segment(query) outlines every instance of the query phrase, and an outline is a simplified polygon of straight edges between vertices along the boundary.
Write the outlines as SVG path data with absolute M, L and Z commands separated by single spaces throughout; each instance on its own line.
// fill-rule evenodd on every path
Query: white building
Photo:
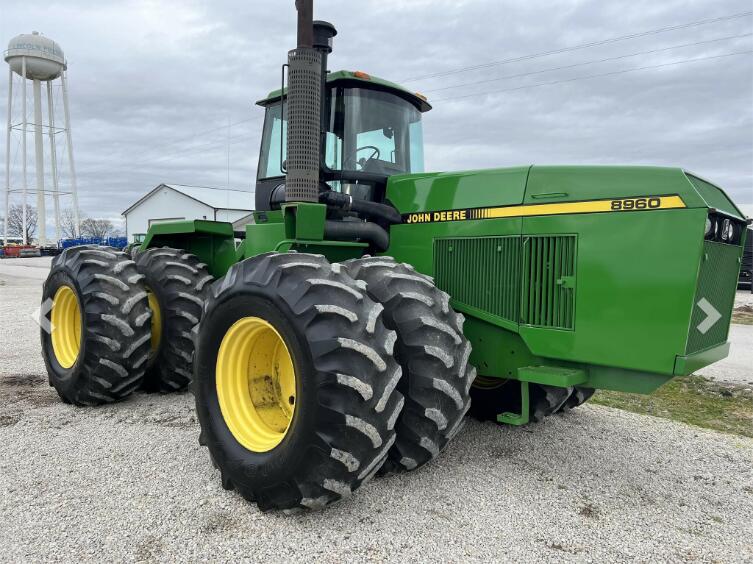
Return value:
M 215 188 L 166 184 L 160 184 L 132 205 L 122 213 L 126 222 L 126 235 L 129 241 L 133 241 L 134 234 L 146 233 L 151 225 L 170 221 L 202 219 L 215 221 L 234 222 L 253 211 L 254 197 L 253 192 Z

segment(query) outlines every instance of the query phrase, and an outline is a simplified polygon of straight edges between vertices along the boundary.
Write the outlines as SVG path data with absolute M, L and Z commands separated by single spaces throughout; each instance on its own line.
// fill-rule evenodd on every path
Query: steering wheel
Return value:
M 380 154 L 380 151 L 378 147 L 371 145 L 366 145 L 356 149 L 356 154 L 364 150 L 372 150 L 371 155 L 367 158 L 362 158 L 357 160 L 357 164 L 361 166 L 363 170 L 368 162 L 374 159 L 379 158 Z
M 364 161 L 368 161 L 371 160 L 380 156 L 380 151 L 378 147 L 371 145 L 366 145 L 356 149 L 356 153 L 360 152 L 360 151 L 368 149 L 372 149 L 373 150 L 372 154 Z M 359 163 L 360 165 L 360 160 Z

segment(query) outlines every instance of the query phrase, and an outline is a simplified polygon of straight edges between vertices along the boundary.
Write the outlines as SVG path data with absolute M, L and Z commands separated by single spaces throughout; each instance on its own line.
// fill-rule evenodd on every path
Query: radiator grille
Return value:
M 570 234 L 562 236 L 537 236 L 527 237 L 524 242 L 523 262 L 522 271 L 523 277 L 521 303 L 521 323 L 534 326 L 564 329 L 574 329 L 574 300 L 576 237 Z
M 704 254 L 700 270 L 686 350 L 686 354 L 691 354 L 721 344 L 726 341 L 734 300 L 740 265 L 738 261 L 741 251 L 739 246 L 706 241 L 704 245 Z M 697 304 L 700 300 L 705 298 L 723 317 L 713 325 L 704 335 L 697 327 L 706 319 L 707 315 Z
M 515 236 L 495 237 L 440 239 L 435 240 L 435 280 L 438 287 L 447 292 L 455 302 L 476 308 L 503 319 L 517 323 L 519 318 L 520 274 L 520 237 Z

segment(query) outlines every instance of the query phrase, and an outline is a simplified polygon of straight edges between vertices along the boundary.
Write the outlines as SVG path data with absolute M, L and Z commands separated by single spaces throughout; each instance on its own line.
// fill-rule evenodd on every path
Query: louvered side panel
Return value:
M 523 242 L 521 309 L 521 323 L 533 326 L 563 329 L 574 329 L 574 298 L 576 237 L 569 235 L 562 236 L 536 236 L 526 237 Z
M 517 323 L 519 315 L 520 237 L 504 237 L 439 239 L 435 240 L 434 256 L 435 272 L 435 281 L 438 287 L 447 292 L 456 303 L 473 307 L 500 318 Z

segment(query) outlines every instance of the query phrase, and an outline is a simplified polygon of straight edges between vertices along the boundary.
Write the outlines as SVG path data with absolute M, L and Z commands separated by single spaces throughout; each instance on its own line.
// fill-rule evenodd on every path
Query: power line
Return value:
M 142 160 L 133 164 L 140 166 L 146 164 L 155 165 L 166 159 L 177 155 L 181 156 L 190 155 L 203 150 L 217 146 L 218 149 L 227 144 L 227 140 L 220 140 L 182 150 L 176 151 L 165 154 L 155 155 L 154 157 Z M 250 135 L 243 135 L 232 137 L 229 145 L 236 145 L 240 143 L 246 142 L 254 138 L 255 134 Z M 94 169 L 81 171 L 83 176 L 91 176 L 100 172 L 105 168 L 115 168 L 111 165 L 103 166 Z
M 500 61 L 491 62 L 473 66 L 406 79 L 402 80 L 405 82 L 453 74 L 540 57 L 634 38 L 713 23 L 753 15 L 753 10 L 739 13 L 681 24 L 602 40 L 544 52 L 517 57 Z M 199 136 L 208 134 L 241 124 L 259 120 L 262 116 L 255 116 L 237 121 L 230 124 L 214 127 L 194 133 L 187 136 L 146 148 L 130 157 L 136 158 L 146 153 L 193 139 Z M 476 84 L 540 73 L 545 71 L 537 71 L 533 73 L 528 73 L 473 83 Z M 622 58 L 655 52 L 654 50 L 616 58 Z M 461 85 L 436 89 L 427 91 L 438 91 L 463 86 Z M 706 42 L 698 42 L 691 44 L 678 46 L 674 48 L 700 44 Z M 558 67 L 549 70 L 558 70 L 568 68 L 572 66 Z M 601 61 L 591 61 L 580 65 L 596 63 Z M 749 34 L 731 37 L 742 37 Z M 613 60 L 610 58 L 603 61 Z M 718 41 L 722 39 L 708 41 Z
M 753 15 L 752 10 L 715 18 L 711 18 L 670 26 L 640 32 L 522 56 L 470 66 L 404 79 L 403 82 L 407 82 L 450 75 L 563 53 L 656 34 L 721 22 Z M 546 69 L 491 79 L 428 90 L 428 92 L 436 92 L 465 86 L 483 84 L 508 79 L 534 75 L 557 70 L 561 70 L 663 51 L 751 35 L 744 34 L 733 36 L 669 47 Z M 748 53 L 749 52 L 733 53 L 711 57 L 705 57 L 605 73 L 487 92 L 476 92 L 465 95 L 439 99 L 434 101 L 446 101 L 486 94 L 505 92 L 607 76 L 648 69 L 656 68 Z M 187 136 L 146 148 L 129 158 L 135 159 L 144 154 L 168 147 L 234 126 L 258 120 L 264 116 L 253 116 L 233 123 L 206 129 Z M 249 136 L 230 144 L 229 139 L 204 144 L 197 147 L 191 147 L 166 154 L 156 155 L 141 161 L 141 163 L 158 162 L 177 154 L 188 154 L 221 144 L 233 145 L 253 137 Z M 113 167 L 109 164 L 89 170 L 84 173 L 90 175 Z
M 226 139 L 220 139 L 201 144 L 201 145 L 180 149 L 167 153 L 159 154 L 139 161 L 139 164 L 151 162 L 158 162 L 170 157 L 177 155 L 189 155 L 206 149 L 212 147 L 220 148 L 228 144 L 235 144 L 228 141 L 244 138 L 242 139 L 249 139 L 253 136 L 247 135 L 241 135 Z
M 675 25 L 645 31 L 566 47 L 490 62 L 434 73 L 403 79 L 398 82 L 409 82 L 456 74 L 527 60 L 588 48 L 631 39 L 664 33 L 670 31 L 690 28 L 753 15 L 753 10 L 734 14 Z
M 225 145 L 228 139 L 223 139 L 204 144 L 194 147 L 189 147 L 181 149 L 165 154 L 157 154 L 135 163 L 136 158 L 148 152 L 152 152 L 156 149 L 172 146 L 186 140 L 190 140 L 199 135 L 226 129 L 229 126 L 225 125 L 196 133 L 191 136 L 176 140 L 146 149 L 128 157 L 132 165 L 153 162 L 157 162 L 171 156 L 178 154 L 191 154 L 199 150 L 218 145 Z M 82 170 L 82 174 L 86 175 L 90 175 L 105 171 L 112 168 L 112 164 L 98 166 L 88 170 Z M 264 116 L 255 116 L 232 123 L 231 126 L 254 121 L 259 121 Z M 245 136 L 245 139 L 252 139 L 253 135 L 249 136 Z M 230 139 L 237 139 L 241 137 L 234 137 Z M 130 166 L 130 164 L 125 164 L 122 166 Z M 229 143 L 232 145 L 238 143 Z
M 158 155 L 152 158 L 140 161 L 139 164 L 148 163 L 155 163 L 176 155 L 187 155 L 213 147 L 221 148 L 226 145 L 234 145 L 254 138 L 255 134 L 250 135 L 244 135 L 232 137 L 228 139 L 219 140 L 182 150 L 175 151 L 166 154 Z
M 753 53 L 753 49 L 745 51 L 688 59 L 666 63 L 626 69 L 604 73 L 588 75 L 536 84 L 523 86 L 512 88 L 473 93 L 460 96 L 439 99 L 433 102 L 456 100 L 480 95 L 501 93 L 559 84 L 566 83 L 595 78 L 618 75 L 643 70 L 661 68 L 690 63 Z
M 225 188 L 208 186 L 200 185 L 195 185 L 176 183 L 166 183 L 164 184 L 192 188 L 199 188 L 216 190 L 223 191 L 230 191 L 244 193 L 249 194 L 255 191 L 249 190 L 243 190 L 235 188 Z
M 453 85 L 434 89 L 424 90 L 424 93 L 443 91 L 458 88 L 478 85 L 516 78 L 536 75 L 554 71 L 570 69 L 583 66 L 619 60 L 637 56 L 657 53 L 682 48 L 740 38 L 753 36 L 753 33 L 747 33 L 738 35 L 731 36 L 673 46 L 649 50 L 611 57 L 556 67 L 552 67 L 540 70 L 498 77 L 490 79 L 466 83 L 460 83 Z
M 230 127 L 253 121 L 258 120 L 260 116 L 253 116 L 246 119 L 201 131 L 192 134 L 188 136 L 157 145 L 149 147 L 132 156 L 134 158 L 151 151 L 194 139 L 200 135 L 205 135 L 217 131 L 224 130 Z

